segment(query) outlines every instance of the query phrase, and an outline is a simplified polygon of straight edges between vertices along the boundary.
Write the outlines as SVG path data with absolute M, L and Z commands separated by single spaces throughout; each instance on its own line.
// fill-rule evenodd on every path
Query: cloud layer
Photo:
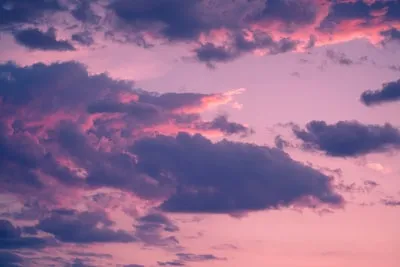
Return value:
M 228 62 L 248 53 L 276 54 L 292 51 L 303 51 L 312 47 L 352 40 L 356 38 L 365 38 L 374 43 L 386 43 L 399 40 L 400 14 L 400 4 L 394 0 L 356 0 L 348 1 L 314 0 L 257 0 L 253 1 L 241 0 L 230 1 L 194 0 L 183 1 L 173 0 L 142 0 L 136 1 L 122 0 L 61 2 L 40 0 L 34 7 L 29 1 L 7 1 L 2 1 L 0 27 L 5 31 L 17 31 L 16 38 L 20 43 L 31 48 L 46 50 L 52 49 L 61 50 L 72 50 L 73 46 L 67 40 L 57 41 L 54 35 L 29 28 L 38 25 L 46 26 L 45 21 L 51 21 L 61 31 L 69 35 L 79 45 L 87 46 L 95 43 L 93 36 L 101 32 L 104 39 L 137 45 L 149 48 L 162 43 L 188 43 L 192 45 L 192 58 L 212 66 L 217 62 Z M 62 23 L 57 19 L 60 15 L 65 18 Z
M 27 67 L 20 67 L 11 63 L 0 65 L 1 77 L 0 81 L 1 113 L 0 145 L 3 152 L 0 167 L 2 190 L 26 197 L 30 196 L 55 204 L 63 203 L 63 198 L 79 189 L 114 188 L 129 192 L 142 199 L 160 201 L 162 209 L 171 211 L 224 213 L 275 208 L 301 202 L 308 206 L 312 203 L 341 204 L 343 200 L 332 190 L 330 178 L 315 170 L 293 160 L 284 152 L 266 147 L 228 141 L 212 142 L 203 135 L 251 134 L 252 130 L 241 124 L 231 122 L 224 116 L 219 116 L 211 121 L 202 121 L 200 113 L 210 107 L 232 103 L 234 95 L 243 91 L 239 90 L 216 94 L 180 93 L 158 94 L 135 89 L 132 82 L 111 79 L 106 74 L 90 75 L 83 66 L 73 61 L 49 65 L 37 64 Z M 61 225 L 64 217 L 55 215 L 40 223 L 40 228 L 64 239 L 74 237 L 70 234 L 62 235 L 47 222 L 55 219 Z M 116 238 L 121 235 L 104 229 L 105 234 Z M 55 186 L 58 190 L 65 190 L 65 195 L 53 194 Z M 89 224 L 86 232 L 90 234 L 93 225 Z M 81 227 L 77 218 L 75 227 Z M 75 221 L 68 220 L 68 226 Z

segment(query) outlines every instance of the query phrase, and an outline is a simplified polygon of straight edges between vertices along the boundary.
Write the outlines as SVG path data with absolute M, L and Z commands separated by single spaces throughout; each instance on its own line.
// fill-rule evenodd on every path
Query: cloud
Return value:
M 380 172 L 384 174 L 390 173 L 392 170 L 390 168 L 386 167 L 380 163 L 374 162 L 370 162 L 365 165 L 365 166 L 375 171 Z
M 233 60 L 246 53 L 258 50 L 267 49 L 269 54 L 278 54 L 296 50 L 298 44 L 299 43 L 289 38 L 283 38 L 279 40 L 274 40 L 269 34 L 262 32 L 244 32 L 240 33 L 236 33 L 228 38 L 230 39 L 225 45 L 218 45 L 208 42 L 202 45 L 194 50 L 197 60 L 202 62 L 206 62 L 210 67 L 214 67 L 213 62 L 228 62 Z
M 6 220 L 0 220 L 0 249 L 10 249 L 33 248 L 35 249 L 42 248 L 46 245 L 46 240 L 41 238 L 33 237 L 26 237 L 22 236 L 20 227 L 15 227 L 10 221 Z
M 92 3 L 90 2 L 96 3 L 96 0 L 95 1 L 87 0 L 82 0 L 77 2 L 76 6 L 72 9 L 71 14 L 76 20 L 86 23 L 94 24 L 95 23 L 99 23 L 101 18 L 100 16 L 96 14 L 92 7 Z
M 62 40 L 56 40 L 55 28 L 50 28 L 47 32 L 43 32 L 38 29 L 30 28 L 31 29 L 26 29 L 15 32 L 14 35 L 16 42 L 30 49 L 42 50 L 47 51 L 47 50 L 58 51 L 71 51 L 76 49 L 68 41 Z
M 341 121 L 334 124 L 328 124 L 323 121 L 312 121 L 306 124 L 305 130 L 298 127 L 292 127 L 294 135 L 303 142 L 302 149 L 314 151 L 316 150 L 324 152 L 327 155 L 335 157 L 353 157 L 375 152 L 384 152 L 392 149 L 396 149 L 400 147 L 400 131 L 389 124 L 379 125 L 362 124 L 356 121 Z
M 90 32 L 77 32 L 79 33 L 72 34 L 71 39 L 76 42 L 80 44 L 81 45 L 86 46 L 90 46 L 94 44 L 95 42 Z
M 381 32 L 381 35 L 385 37 L 384 38 L 383 43 L 385 44 L 389 42 L 396 41 L 400 41 L 400 30 L 395 28 L 391 28 L 391 29 Z
M 361 98 L 360 98 L 362 103 L 367 106 L 372 106 L 384 104 L 392 102 L 400 101 L 400 78 L 399 80 L 386 83 L 383 84 L 381 89 L 375 90 L 368 90 L 362 93 Z
M 281 150 L 283 150 L 285 148 L 290 146 L 290 143 L 284 139 L 283 138 L 281 135 L 277 135 L 274 139 L 275 147 Z
M 332 61 L 337 64 L 344 65 L 348 65 L 346 66 L 352 65 L 354 64 L 353 60 L 349 59 L 344 53 L 333 51 L 335 50 L 328 49 L 326 52 L 327 57 Z
M 76 258 L 76 260 L 75 258 L 71 264 L 67 264 L 66 266 L 71 267 L 93 267 L 93 266 L 85 264 L 84 261 L 78 258 Z
M 2 1 L 0 25 L 7 29 L 23 29 L 47 25 L 49 21 L 56 28 L 72 35 L 74 41 L 84 46 L 100 43 L 102 38 L 112 41 L 128 43 L 148 48 L 158 45 L 183 43 L 188 44 L 192 53 L 190 57 L 213 67 L 218 63 L 229 62 L 249 53 L 258 54 L 275 54 L 293 51 L 300 52 L 311 48 L 353 40 L 357 38 L 366 38 L 375 44 L 386 43 L 391 40 L 397 40 L 400 22 L 399 13 L 399 4 L 395 1 L 378 0 L 366 2 L 362 0 L 350 1 L 310 0 L 254 0 L 218 1 L 206 0 L 202 1 L 190 0 L 185 1 L 173 0 L 147 0 L 131 1 L 127 0 L 83 1 L 61 1 L 63 2 L 41 0 L 34 6 L 26 0 L 15 2 Z M 56 19 L 56 14 L 67 17 L 62 22 Z
M 140 240 L 146 244 L 149 245 L 161 246 L 174 247 L 178 245 L 179 241 L 173 236 L 164 237 L 163 234 L 167 233 L 171 233 L 179 231 L 179 227 L 167 217 L 164 214 L 156 212 L 157 213 L 150 213 L 142 217 L 137 220 L 138 222 L 135 226 L 135 236 Z
M 389 199 L 383 199 L 381 202 L 383 205 L 391 207 L 396 207 L 400 206 L 400 201 Z
M 41 204 L 62 205 L 75 198 L 88 189 L 113 188 L 127 192 L 144 200 L 150 200 L 161 204 L 162 209 L 170 211 L 223 213 L 243 212 L 283 207 L 301 203 L 305 206 L 321 204 L 334 205 L 343 203 L 343 199 L 332 190 L 330 178 L 320 172 L 293 160 L 285 153 L 277 149 L 243 143 L 224 141 L 214 143 L 203 136 L 207 134 L 244 135 L 252 133 L 247 126 L 228 121 L 227 116 L 219 116 L 214 120 L 206 121 L 201 118 L 201 111 L 220 105 L 233 104 L 234 95 L 242 93 L 243 88 L 215 94 L 185 93 L 174 93 L 158 94 L 134 88 L 133 82 L 111 79 L 106 74 L 92 75 L 88 74 L 85 67 L 75 61 L 48 65 L 38 64 L 26 67 L 20 67 L 11 63 L 0 65 L 0 96 L 2 103 L 0 107 L 0 145 L 2 149 L 0 168 L 2 189 L 23 199 L 35 199 Z M 45 218 L 40 218 L 39 229 L 52 234 L 63 242 L 107 242 L 133 239 L 128 233 L 112 230 L 111 224 L 104 228 L 97 228 L 95 222 L 109 222 L 103 214 L 75 213 L 53 214 Z M 175 229 L 173 224 L 166 225 L 142 220 L 136 230 L 137 238 L 151 244 L 178 245 L 176 237 L 164 235 Z M 72 228 L 81 228 L 86 234 L 77 236 L 70 232 Z
M 217 135 L 247 134 L 252 131 L 246 126 L 228 121 L 226 117 L 219 117 L 211 121 L 206 121 L 201 118 L 202 112 L 215 106 L 233 104 L 235 95 L 240 94 L 244 89 L 231 90 L 227 92 L 211 94 L 189 93 L 171 93 L 159 94 L 136 89 L 131 81 L 114 80 L 104 74 L 90 75 L 84 66 L 76 62 L 65 62 L 48 65 L 40 64 L 24 67 L 10 63 L 0 64 L 0 111 L 2 115 L 0 119 L 0 147 L 3 152 L 0 156 L 0 182 L 5 191 L 20 194 L 24 197 L 33 195 L 42 199 L 48 197 L 47 201 L 58 202 L 76 189 L 88 186 L 92 188 L 111 187 L 127 190 L 147 199 L 158 199 L 165 196 L 174 186 L 159 187 L 156 180 L 136 171 L 135 156 L 125 150 L 140 137 L 159 133 L 175 135 L 179 131 Z M 64 194 L 53 194 L 56 186 L 58 192 L 64 188 Z
M 288 155 L 279 150 L 250 144 L 230 142 L 226 140 L 214 143 L 200 135 L 191 136 L 185 133 L 181 133 L 175 137 L 161 136 L 140 139 L 133 145 L 132 152 L 138 156 L 138 169 L 161 181 L 173 178 L 177 185 L 175 193 L 161 205 L 163 210 L 175 212 L 193 212 L 230 213 L 251 210 L 259 210 L 291 205 L 305 198 L 312 198 L 319 202 L 333 205 L 342 203 L 342 198 L 331 190 L 330 178 L 317 171 L 291 159 Z
M 176 256 L 181 260 L 189 262 L 198 262 L 214 260 L 225 260 L 225 258 L 221 258 L 211 254 L 201 254 L 183 253 L 177 253 Z
M 227 116 L 221 115 L 214 119 L 210 122 L 206 122 L 199 124 L 197 128 L 207 130 L 219 130 L 227 135 L 239 134 L 243 137 L 250 135 L 255 132 L 253 130 L 241 124 L 233 122 L 229 122 Z
M 1 7 L 0 10 L 0 27 L 5 28 L 16 26 L 20 24 L 30 24 L 36 22 L 45 16 L 53 12 L 58 12 L 63 10 L 63 8 L 58 1 L 54 1 L 40 0 L 33 2 L 29 0 L 9 1 L 2 0 L 0 3 Z
M 23 258 L 16 254 L 12 252 L 4 251 L 0 251 L 0 265 L 6 267 L 13 267 L 22 266 L 19 264 L 23 263 Z
M 173 260 L 171 261 L 162 262 L 160 260 L 158 263 L 159 266 L 184 266 L 186 265 L 182 262 L 178 260 Z
M 189 262 L 202 262 L 218 260 L 226 260 L 226 258 L 221 258 L 216 256 L 212 254 L 203 254 L 183 253 L 178 253 L 175 255 L 179 258 L 178 259 L 170 261 L 162 262 L 158 261 L 158 265 L 163 266 L 184 266 Z
M 109 220 L 106 214 L 100 211 L 94 212 L 84 211 L 86 212 L 74 212 L 71 214 L 61 214 L 57 212 L 52 212 L 50 216 L 39 221 L 37 228 L 43 231 L 54 235 L 59 240 L 63 242 L 82 243 L 93 243 L 116 242 L 121 242 L 123 243 L 136 241 L 136 238 L 131 234 L 122 230 L 114 230 L 110 227 L 114 224 Z
M 157 227 L 161 227 L 166 231 L 171 232 L 175 232 L 179 230 L 179 227 L 174 224 L 170 219 L 163 214 L 161 213 L 150 213 L 138 219 L 139 222 L 144 224 L 145 225 L 149 225 Z

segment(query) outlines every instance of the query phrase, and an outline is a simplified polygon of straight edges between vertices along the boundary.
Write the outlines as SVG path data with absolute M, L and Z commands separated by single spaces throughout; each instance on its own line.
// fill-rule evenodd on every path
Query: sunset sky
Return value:
M 400 261 L 400 0 L 0 0 L 0 266 L 131 267 L 184 266 L 193 267 L 399 267 Z

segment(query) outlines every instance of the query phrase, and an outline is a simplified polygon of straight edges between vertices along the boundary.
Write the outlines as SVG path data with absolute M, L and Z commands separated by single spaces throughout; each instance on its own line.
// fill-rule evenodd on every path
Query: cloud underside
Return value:
M 362 93 L 361 98 L 361 102 L 367 106 L 373 106 L 385 104 L 393 102 L 397 102 L 400 101 L 400 79 L 398 80 L 383 84 L 381 89 L 375 90 L 368 90 Z
M 302 149 L 309 151 L 320 151 L 329 156 L 338 157 L 353 157 L 365 155 L 371 153 L 387 152 L 400 148 L 400 130 L 389 124 L 379 125 L 365 124 L 355 121 L 341 121 L 333 124 L 329 124 L 323 121 L 310 121 L 303 130 L 295 125 L 292 129 L 294 134 L 302 143 Z
M 0 98 L 2 102 L 0 128 L 0 180 L 3 190 L 24 197 L 32 196 L 47 202 L 62 203 L 64 195 L 54 193 L 54 187 L 70 192 L 79 189 L 114 188 L 129 192 L 142 199 L 159 201 L 163 210 L 182 212 L 202 212 L 223 213 L 274 208 L 300 203 L 306 206 L 318 203 L 336 205 L 342 203 L 342 198 L 333 191 L 329 177 L 292 159 L 285 153 L 277 149 L 226 140 L 212 142 L 204 136 L 211 135 L 251 134 L 251 129 L 241 124 L 232 122 L 222 115 L 211 121 L 203 121 L 199 113 L 212 106 L 232 103 L 234 95 L 242 92 L 237 90 L 218 94 L 177 93 L 157 94 L 135 89 L 132 82 L 111 79 L 106 75 L 89 75 L 83 66 L 73 61 L 49 65 L 39 64 L 22 68 L 13 64 L 0 65 Z
M 174 43 L 181 42 L 193 44 L 192 57 L 211 66 L 217 62 L 228 62 L 248 53 L 259 53 L 274 54 L 292 51 L 303 51 L 311 47 L 347 41 L 357 38 L 367 38 L 373 43 L 386 43 L 400 40 L 400 5 L 398 1 L 370 0 L 339 1 L 321 0 L 278 0 L 274 1 L 260 0 L 251 1 L 243 0 L 230 1 L 192 0 L 183 1 L 177 0 L 143 0 L 133 1 L 125 0 L 105 1 L 101 3 L 97 1 L 86 1 L 68 4 L 51 1 L 40 0 L 37 5 L 26 0 L 17 2 L 2 1 L 0 28 L 6 31 L 14 31 L 41 24 L 60 14 L 64 15 L 74 27 L 57 26 L 63 31 L 70 33 L 71 39 L 79 45 L 87 46 L 94 44 L 93 33 L 102 32 L 106 39 L 148 47 L 167 42 Z M 29 45 L 33 49 L 48 49 L 50 43 L 59 50 L 70 50 L 74 48 L 66 41 L 58 41 L 52 36 L 32 32 L 23 34 L 27 38 L 16 40 L 25 45 Z

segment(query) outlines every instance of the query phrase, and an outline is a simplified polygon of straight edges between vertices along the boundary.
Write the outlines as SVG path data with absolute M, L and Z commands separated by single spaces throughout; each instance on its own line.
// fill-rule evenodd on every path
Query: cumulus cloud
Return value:
M 53 193 L 49 185 L 57 186 L 80 187 L 87 185 L 91 187 L 100 187 L 104 186 L 128 189 L 146 198 L 158 198 L 165 195 L 171 188 L 158 187 L 155 180 L 136 171 L 135 156 L 126 151 L 126 147 L 142 136 L 151 135 L 156 133 L 173 134 L 181 130 L 215 135 L 246 134 L 251 131 L 246 126 L 228 121 L 225 117 L 219 117 L 211 122 L 202 120 L 200 113 L 211 107 L 233 103 L 234 95 L 243 92 L 239 90 L 213 94 L 187 93 L 174 93 L 158 94 L 136 89 L 131 81 L 114 80 L 103 74 L 90 76 L 84 66 L 74 61 L 49 65 L 37 64 L 25 68 L 9 63 L 0 65 L 0 97 L 1 101 L 0 136 L 1 159 L 0 163 L 1 183 L 6 191 L 25 195 L 34 194 L 43 197 Z M 62 195 L 52 195 L 56 198 L 62 198 Z
M 172 178 L 176 180 L 177 186 L 175 193 L 160 206 L 166 211 L 179 212 L 191 212 L 230 213 L 251 210 L 259 210 L 290 205 L 303 199 L 310 198 L 322 203 L 331 204 L 341 204 L 343 199 L 333 191 L 330 184 L 330 178 L 317 171 L 291 159 L 288 155 L 279 150 L 243 143 L 237 143 L 224 140 L 214 143 L 200 135 L 191 136 L 185 133 L 180 133 L 177 137 L 159 136 L 152 138 L 144 138 L 137 141 L 132 148 L 132 152 L 138 156 L 138 169 L 161 181 Z
M 330 156 L 337 157 L 353 157 L 375 152 L 384 152 L 393 149 L 398 149 L 400 146 L 400 131 L 390 124 L 379 125 L 365 124 L 355 121 L 341 121 L 334 124 L 328 124 L 323 121 L 310 121 L 304 129 L 297 127 L 292 128 L 294 135 L 303 142 L 302 149 L 315 151 L 313 150 L 321 151 Z
M 400 79 L 398 80 L 383 84 L 381 89 L 375 90 L 368 90 L 362 93 L 361 98 L 360 98 L 362 103 L 367 106 L 374 106 L 388 103 L 393 102 L 400 101 Z
M 25 199 L 32 198 L 42 202 L 60 205 L 79 190 L 103 188 L 115 188 L 132 194 L 139 198 L 160 203 L 163 210 L 178 212 L 232 213 L 285 207 L 293 204 L 314 205 L 342 205 L 344 200 L 332 188 L 330 178 L 319 171 L 295 161 L 278 149 L 224 140 L 214 143 L 205 134 L 246 135 L 252 132 L 247 126 L 229 121 L 226 116 L 220 116 L 208 122 L 201 118 L 201 112 L 214 106 L 232 104 L 235 95 L 242 93 L 243 89 L 232 90 L 224 93 L 207 94 L 193 93 L 174 93 L 158 94 L 135 88 L 133 82 L 111 79 L 106 74 L 89 75 L 84 66 L 74 61 L 49 65 L 39 64 L 23 67 L 9 63 L 0 65 L 0 96 L 2 103 L 0 107 L 0 146 L 2 150 L 0 165 L 0 180 L 3 190 Z M 52 213 L 49 217 L 41 218 L 37 228 L 52 234 L 64 242 L 83 242 L 134 241 L 128 233 L 112 230 L 110 221 L 103 215 L 95 213 L 75 213 L 69 214 Z M 150 244 L 178 245 L 177 238 L 163 234 L 176 231 L 176 226 L 158 213 L 140 219 L 135 234 L 137 238 Z M 73 228 L 82 230 L 85 234 L 77 236 L 71 232 Z M 97 223 L 105 224 L 105 228 L 97 228 Z

